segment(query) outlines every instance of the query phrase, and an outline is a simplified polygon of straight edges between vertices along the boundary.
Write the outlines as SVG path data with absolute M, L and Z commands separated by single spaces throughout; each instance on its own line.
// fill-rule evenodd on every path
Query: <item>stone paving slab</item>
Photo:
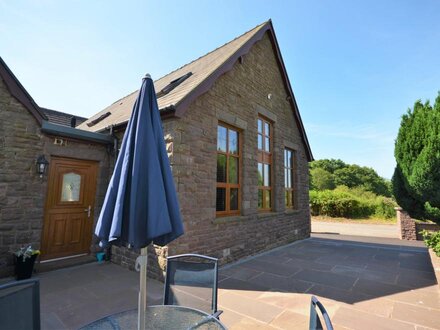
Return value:
M 327 309 L 336 329 L 440 329 L 440 291 L 430 265 L 426 249 L 419 245 L 392 239 L 362 238 L 352 237 L 332 239 L 321 235 L 285 246 L 227 266 L 220 269 L 219 295 L 218 300 L 219 306 L 224 312 L 220 318 L 230 329 L 307 329 L 311 295 L 316 295 Z M 74 329 L 110 314 L 137 307 L 139 273 L 132 272 L 112 264 L 97 265 L 97 263 L 41 274 L 41 305 L 43 329 Z M 148 280 L 149 304 L 162 303 L 163 284 L 153 280 Z

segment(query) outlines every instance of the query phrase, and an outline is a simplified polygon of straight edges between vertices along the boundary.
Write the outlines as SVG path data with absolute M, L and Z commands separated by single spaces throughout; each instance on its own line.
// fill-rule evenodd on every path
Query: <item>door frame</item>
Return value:
M 58 260 L 73 257 L 79 255 L 90 254 L 90 248 L 93 235 L 94 222 L 94 214 L 97 190 L 99 161 L 93 160 L 51 155 L 49 168 L 47 188 L 45 198 L 44 214 L 43 219 L 43 224 L 41 232 L 41 251 L 40 260 L 43 261 Z M 92 187 L 93 193 L 89 192 L 90 204 L 92 206 L 91 219 L 87 223 L 82 239 L 84 239 L 83 243 L 83 252 L 79 253 L 74 253 L 70 255 L 52 255 L 46 259 L 45 255 L 50 242 L 49 225 L 50 208 L 53 204 L 53 198 L 58 198 L 53 195 L 59 192 L 59 187 L 54 186 L 57 174 L 55 165 L 57 161 L 65 161 L 76 162 L 91 165 L 92 177 L 86 183 Z M 85 186 L 83 190 L 87 190 Z M 88 198 L 85 195 L 84 198 Z

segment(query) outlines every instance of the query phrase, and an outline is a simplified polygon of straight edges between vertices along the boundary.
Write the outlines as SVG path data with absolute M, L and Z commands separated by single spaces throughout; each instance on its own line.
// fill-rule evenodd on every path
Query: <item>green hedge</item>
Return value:
M 395 212 L 394 208 L 396 204 L 392 199 L 382 196 L 378 196 L 371 192 L 365 191 L 360 188 L 349 188 L 341 186 L 333 190 L 323 190 L 321 191 L 311 190 L 310 195 L 311 213 L 315 216 L 321 215 L 322 216 L 353 218 L 377 217 L 386 219 L 395 217 Z
M 429 232 L 425 230 L 424 230 L 419 233 L 421 234 L 426 245 L 430 248 L 432 248 L 436 255 L 440 257 L 440 231 L 433 232 Z

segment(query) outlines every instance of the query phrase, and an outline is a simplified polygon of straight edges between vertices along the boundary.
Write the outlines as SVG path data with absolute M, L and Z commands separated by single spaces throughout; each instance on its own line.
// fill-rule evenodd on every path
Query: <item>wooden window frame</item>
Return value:
M 225 188 L 226 191 L 225 196 L 225 211 L 216 211 L 216 216 L 221 217 L 235 215 L 239 215 L 241 211 L 241 199 L 242 163 L 242 131 L 235 127 L 219 121 L 217 125 L 217 135 L 219 126 L 221 126 L 227 129 L 226 140 L 226 152 L 219 151 L 217 147 L 216 157 L 221 154 L 226 156 L 226 182 L 216 182 L 216 188 Z M 229 183 L 229 161 L 230 157 L 238 158 L 238 184 Z M 238 155 L 229 153 L 229 130 L 237 131 L 238 137 Z M 230 210 L 230 191 L 232 187 L 238 189 L 238 210 Z
M 268 186 L 262 186 L 258 185 L 258 196 L 261 190 L 262 192 L 262 207 L 258 207 L 258 199 L 257 202 L 257 207 L 259 212 L 268 212 L 272 211 L 274 205 L 273 182 L 274 175 L 273 164 L 273 122 L 263 116 L 259 115 L 257 119 L 257 149 L 258 153 L 257 158 L 257 164 L 263 164 L 263 173 L 265 164 L 270 166 L 270 171 L 269 175 L 270 185 Z M 262 135 L 262 148 L 264 149 L 259 149 L 258 144 L 258 135 Z M 266 204 L 266 195 L 268 191 L 270 194 L 270 204 L 268 207 Z M 262 130 L 261 134 L 258 128 L 258 121 L 262 120 Z M 269 140 L 269 151 L 265 150 L 267 137 Z M 265 124 L 267 123 L 269 126 L 269 134 L 266 134 Z M 263 183 L 264 185 L 264 178 Z
M 286 176 L 286 172 L 286 171 L 290 171 L 291 185 L 291 187 L 287 187 L 286 184 L 286 177 L 284 179 L 284 200 L 285 208 L 288 209 L 296 209 L 297 207 L 295 190 L 297 180 L 296 179 L 296 151 L 290 148 L 286 147 L 284 149 L 284 161 L 283 165 L 284 171 L 284 176 Z M 290 190 L 291 196 L 291 205 L 287 205 L 286 192 Z M 289 165 L 287 162 L 286 156 L 287 156 L 286 152 L 290 152 L 291 154 L 291 158 L 290 156 L 291 161 Z

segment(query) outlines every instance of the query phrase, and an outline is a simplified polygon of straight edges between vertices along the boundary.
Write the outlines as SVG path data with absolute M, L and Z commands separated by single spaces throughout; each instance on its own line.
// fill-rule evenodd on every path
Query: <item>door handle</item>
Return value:
M 90 218 L 91 214 L 91 210 L 92 208 L 90 204 L 88 207 L 89 208 L 84 209 L 84 212 L 87 212 L 87 217 Z

